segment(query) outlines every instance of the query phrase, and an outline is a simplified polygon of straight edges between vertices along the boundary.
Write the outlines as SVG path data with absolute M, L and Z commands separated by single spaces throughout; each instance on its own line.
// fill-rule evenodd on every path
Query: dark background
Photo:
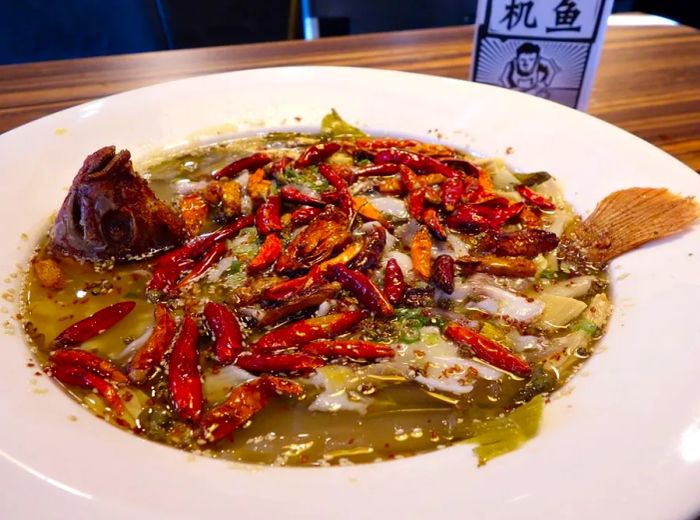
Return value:
M 320 36 L 328 36 L 394 30 L 456 25 L 473 22 L 477 0 L 0 0 L 0 64 L 14 63 L 183 48 L 303 38 L 302 13 L 306 7 L 319 19 Z M 684 24 L 699 27 L 700 21 L 696 0 L 615 0 L 614 12 L 640 11 L 662 15 Z

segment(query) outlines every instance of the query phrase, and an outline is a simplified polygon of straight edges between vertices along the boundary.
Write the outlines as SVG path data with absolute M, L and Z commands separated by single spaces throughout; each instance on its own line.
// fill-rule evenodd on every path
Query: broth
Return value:
M 504 416 L 541 394 L 546 395 L 563 384 L 590 353 L 607 320 L 607 279 L 604 271 L 578 276 L 565 271 L 552 253 L 535 254 L 536 276 L 510 277 L 470 272 L 458 266 L 453 295 L 432 291 L 432 282 L 412 274 L 409 283 L 435 299 L 428 305 L 413 307 L 398 303 L 394 317 L 366 316 L 358 326 L 332 339 L 360 339 L 393 346 L 396 358 L 360 363 L 344 357 L 326 359 L 326 365 L 310 372 L 289 374 L 304 387 L 302 397 L 275 397 L 240 428 L 216 443 L 203 441 L 197 425 L 178 416 L 168 395 L 168 370 L 164 363 L 145 383 L 118 388 L 128 412 L 119 418 L 94 391 L 66 385 L 68 393 L 100 417 L 149 439 L 228 460 L 277 465 L 320 465 L 369 462 L 422 453 L 483 435 L 490 423 L 498 433 Z M 124 372 L 136 348 L 147 339 L 153 328 L 154 297 L 146 290 L 154 268 L 153 260 L 98 266 L 53 254 L 45 240 L 36 253 L 37 259 L 50 258 L 59 266 L 65 284 L 58 290 L 43 286 L 35 271 L 30 272 L 26 282 L 23 317 L 26 331 L 38 360 L 46 366 L 52 342 L 65 328 L 107 306 L 127 299 L 137 304 L 125 318 L 101 334 L 83 343 L 80 348 L 110 360 Z M 262 328 L 255 319 L 275 305 L 246 302 L 255 280 L 271 276 L 269 268 L 253 276 L 246 275 L 246 267 L 259 251 L 262 237 L 252 225 L 228 239 L 226 255 L 206 274 L 163 300 L 179 322 L 184 313 L 200 317 L 204 301 L 222 302 L 237 313 L 245 341 L 249 346 L 275 326 L 322 314 L 316 304 Z M 199 193 L 215 172 L 238 158 L 262 151 L 274 157 L 298 157 L 308 146 L 326 141 L 327 136 L 276 133 L 203 147 L 151 165 L 144 173 L 157 197 L 177 206 L 184 193 Z M 522 377 L 470 357 L 469 349 L 459 348 L 444 335 L 445 326 L 456 318 L 512 351 L 532 367 L 531 375 Z M 203 319 L 199 319 L 198 359 L 203 381 L 205 409 L 225 401 L 230 391 L 251 376 L 233 365 L 221 366 L 213 354 L 215 342 Z M 557 203 L 557 210 L 537 212 L 544 229 L 558 228 L 560 235 L 576 218 L 551 179 L 532 187 Z M 496 193 L 514 203 L 524 200 L 512 189 L 518 178 L 499 161 L 478 160 L 465 153 L 458 158 L 472 162 L 488 173 Z M 275 191 L 287 182 L 316 195 L 333 189 L 314 166 L 294 172 L 292 168 L 271 179 Z M 381 288 L 386 256 L 399 252 L 410 258 L 412 249 L 397 238 L 393 247 L 387 247 L 369 276 Z M 510 304 L 514 313 L 529 312 L 534 304 L 561 322 L 547 325 L 535 318 L 520 323 L 503 310 Z M 371 164 L 363 154 L 350 155 L 342 150 L 333 155 L 332 162 L 340 168 L 361 168 Z M 444 365 L 445 370 L 463 370 L 463 380 L 430 371 L 456 352 L 474 367 Z M 391 209 L 385 213 L 395 237 L 411 234 L 409 218 Z M 212 205 L 199 234 L 212 231 L 229 221 L 219 205 Z M 329 298 L 331 312 L 344 312 L 359 305 L 346 289 Z M 351 226 L 352 239 L 361 238 L 373 228 L 368 217 L 356 216 Z M 480 234 L 452 232 L 461 247 L 470 250 L 478 245 Z M 500 430 L 496 437 L 506 447 L 519 444 L 522 434 Z M 436 254 L 458 255 L 453 242 L 432 240 Z M 380 177 L 366 191 L 357 193 L 382 206 L 377 189 Z M 297 232 L 288 224 L 279 234 L 286 248 Z M 237 178 L 244 191 L 251 171 Z M 537 413 L 523 430 L 536 430 Z M 505 303 L 498 298 L 509 294 L 518 299 Z M 299 206 L 285 202 L 283 214 Z M 525 224 L 513 223 L 509 229 L 520 230 Z M 243 213 L 252 202 L 243 200 Z M 221 271 L 216 279 L 209 273 Z

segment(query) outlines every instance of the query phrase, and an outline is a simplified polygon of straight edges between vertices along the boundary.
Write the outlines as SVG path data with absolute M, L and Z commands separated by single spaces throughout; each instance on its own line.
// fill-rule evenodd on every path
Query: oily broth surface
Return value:
M 275 398 L 229 439 L 203 447 L 197 443 L 189 426 L 173 419 L 169 404 L 162 396 L 167 383 L 162 372 L 135 398 L 143 404 L 144 411 L 134 424 L 125 426 L 148 438 L 190 450 L 204 450 L 208 455 L 231 460 L 265 464 L 318 465 L 381 460 L 433 450 L 473 436 L 473 421 L 485 421 L 506 413 L 521 401 L 526 382 L 506 373 L 497 381 L 478 380 L 472 392 L 461 396 L 431 392 L 419 384 L 396 377 L 367 376 L 354 388 L 347 388 L 350 401 L 372 397 L 365 414 L 349 411 L 323 412 L 308 409 L 320 390 L 303 378 L 306 395 L 299 400 Z M 147 333 L 153 324 L 153 305 L 145 299 L 145 285 L 150 277 L 149 262 L 137 262 L 96 271 L 92 266 L 61 257 L 59 263 L 66 281 L 65 287 L 59 291 L 44 289 L 31 271 L 25 285 L 25 327 L 36 356 L 43 365 L 47 361 L 47 344 L 69 325 L 111 304 L 127 299 L 137 302 L 135 309 L 116 326 L 80 347 L 113 361 L 122 369 L 129 360 L 123 351 L 131 341 Z M 302 148 L 314 141 L 314 136 L 279 136 L 273 138 L 248 138 L 195 150 L 153 165 L 143 171 L 156 195 L 163 200 L 172 201 L 176 196 L 176 187 L 209 179 L 211 171 L 239 157 L 264 148 Z M 70 389 L 69 393 L 97 414 L 111 420 L 99 397 L 86 390 Z M 209 356 L 211 340 L 204 336 L 200 340 L 200 362 L 203 372 L 217 370 Z M 551 390 L 561 385 L 578 366 L 577 362 L 567 364 L 556 382 L 545 389 Z M 225 399 L 228 387 L 221 387 L 215 394 Z M 167 427 L 159 421 L 168 416 Z M 350 335 L 361 337 L 361 333 L 355 332 Z
M 351 411 L 327 412 L 311 412 L 308 407 L 319 390 L 307 385 L 307 396 L 299 401 L 274 399 L 244 428 L 235 433 L 232 441 L 217 442 L 216 448 L 207 447 L 209 454 L 222 458 L 244 462 L 302 464 L 324 461 L 337 462 L 341 459 L 362 462 L 413 454 L 445 446 L 456 440 L 469 436 L 469 425 L 474 418 L 486 419 L 505 411 L 511 405 L 507 395 L 515 395 L 523 383 L 512 378 L 496 382 L 480 381 L 468 397 L 459 400 L 459 408 L 434 397 L 416 383 L 396 381 L 383 382 L 377 377 L 372 397 L 374 402 L 363 416 Z M 47 358 L 46 343 L 71 323 L 88 316 L 106 306 L 128 298 L 137 302 L 137 306 L 125 319 L 103 334 L 84 344 L 83 348 L 115 361 L 122 368 L 126 363 L 117 361 L 126 344 L 145 333 L 152 325 L 153 306 L 142 297 L 148 276 L 140 265 L 117 266 L 113 270 L 97 273 L 91 267 L 63 258 L 60 265 L 69 283 L 58 293 L 42 288 L 35 277 L 29 276 L 25 295 L 27 328 L 31 330 L 35 354 L 43 365 Z M 79 400 L 91 394 L 88 390 L 71 389 L 69 393 Z M 195 443 L 186 444 L 184 448 L 199 449 Z M 157 384 L 150 387 L 146 394 L 154 394 Z M 211 365 L 202 355 L 202 366 Z M 102 413 L 98 405 L 93 411 Z

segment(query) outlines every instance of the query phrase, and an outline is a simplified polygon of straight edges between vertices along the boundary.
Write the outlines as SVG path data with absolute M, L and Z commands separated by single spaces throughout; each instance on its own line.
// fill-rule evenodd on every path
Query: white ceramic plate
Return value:
M 699 284 L 700 230 L 695 230 L 627 255 L 613 264 L 615 313 L 601 351 L 591 359 L 565 392 L 546 407 L 542 434 L 521 449 L 478 468 L 468 445 L 392 462 L 349 467 L 296 469 L 249 467 L 194 456 L 137 438 L 94 418 L 27 366 L 28 353 L 20 335 L 0 337 L 0 511 L 1 518 L 37 517 L 182 518 L 260 517 L 347 518 L 367 517 L 574 518 L 689 519 L 700 512 L 700 356 Z M 3 182 L 0 209 L 0 272 L 8 274 L 25 264 L 34 241 L 62 200 L 67 186 L 87 154 L 108 143 L 132 150 L 137 164 L 152 152 L 196 143 L 199 139 L 272 128 L 318 127 L 322 115 L 334 106 L 349 121 L 371 131 L 406 134 L 500 156 L 513 146 L 508 162 L 523 170 L 549 170 L 561 180 L 568 198 L 584 213 L 610 191 L 630 186 L 666 186 L 677 192 L 700 197 L 700 179 L 694 171 L 643 141 L 592 117 L 549 102 L 501 89 L 449 79 L 378 70 L 303 67 L 245 71 L 189 79 L 146 88 L 99 100 L 49 116 L 0 136 Z

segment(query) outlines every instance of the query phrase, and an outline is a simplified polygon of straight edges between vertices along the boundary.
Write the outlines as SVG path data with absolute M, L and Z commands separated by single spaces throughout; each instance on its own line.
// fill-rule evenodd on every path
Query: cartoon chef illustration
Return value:
M 540 46 L 529 42 L 520 45 L 516 50 L 516 57 L 507 63 L 501 75 L 500 80 L 502 86 L 546 98 L 550 97 L 549 87 L 554 77 L 560 70 L 553 60 L 542 56 Z

